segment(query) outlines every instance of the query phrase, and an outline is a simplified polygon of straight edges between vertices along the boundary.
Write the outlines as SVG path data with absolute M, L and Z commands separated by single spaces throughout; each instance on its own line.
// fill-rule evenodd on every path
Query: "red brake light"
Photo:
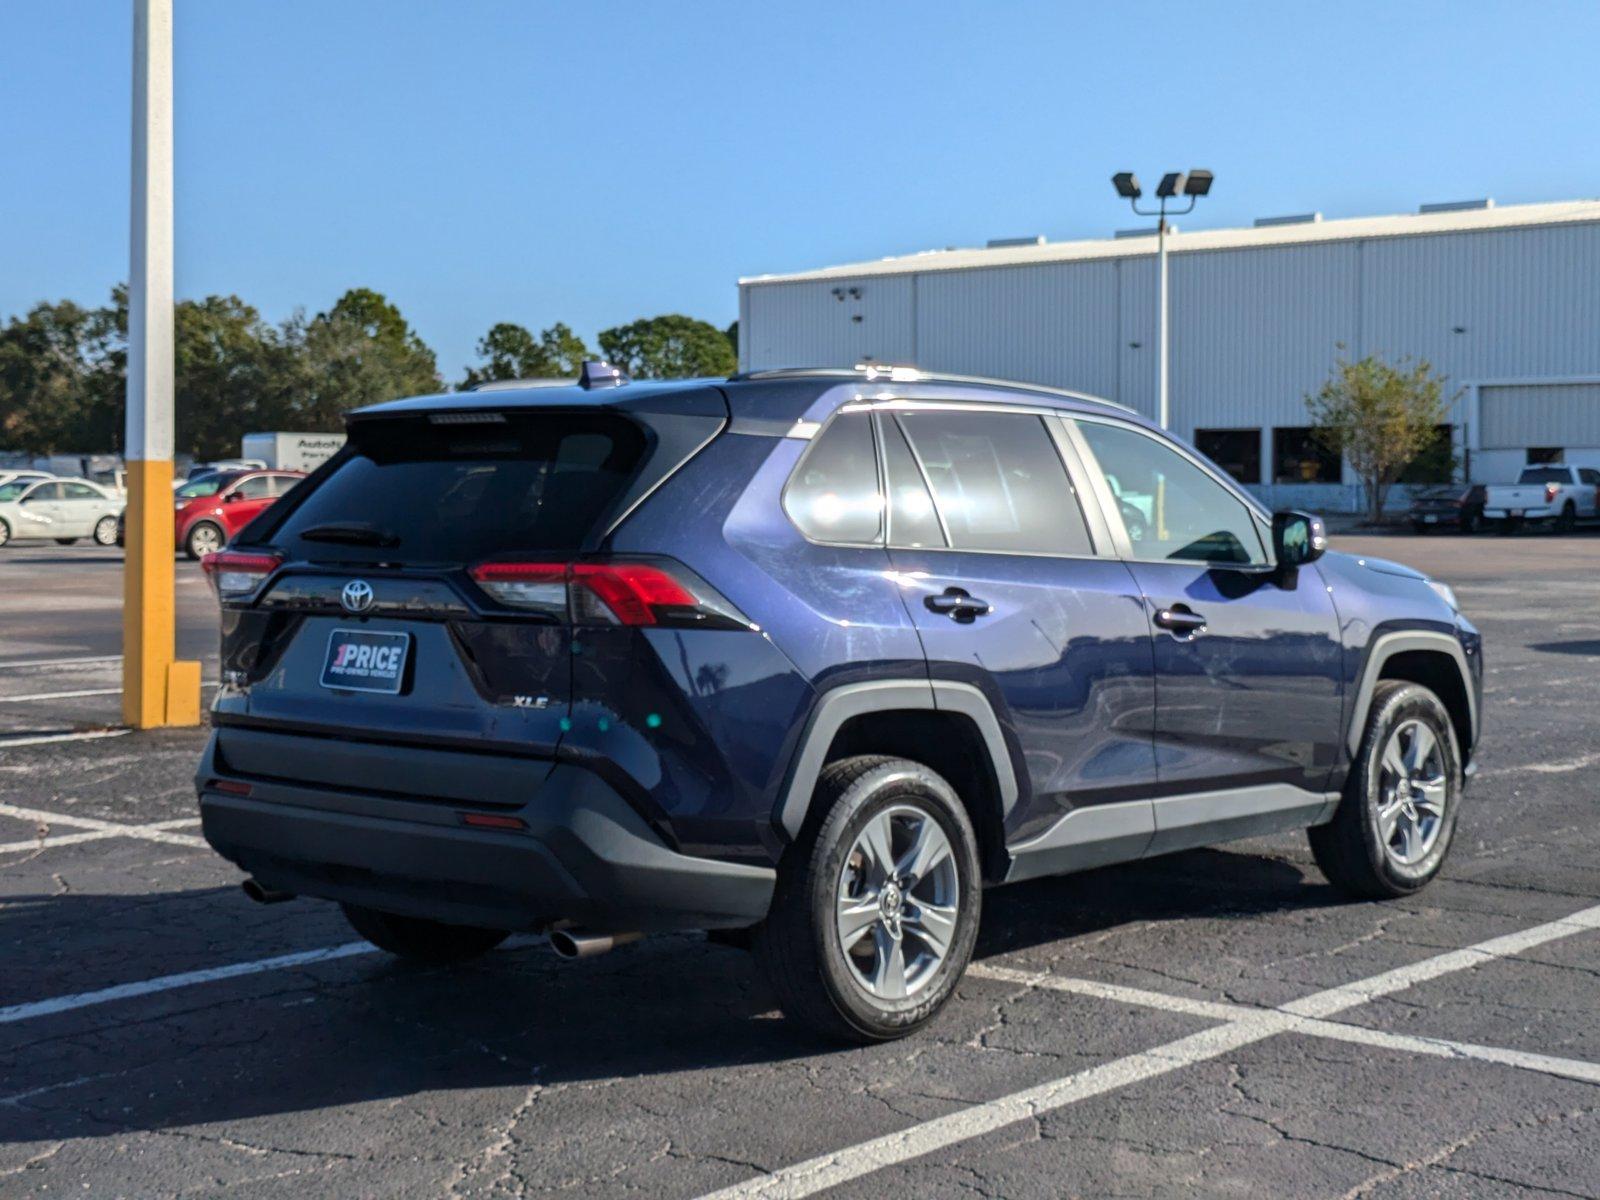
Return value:
M 254 593 L 271 573 L 284 561 L 278 555 L 222 551 L 205 555 L 202 560 L 202 567 L 219 599 L 242 598 Z
M 1554 482 L 1550 482 L 1545 485 L 1545 502 L 1549 503 L 1554 501 L 1559 492 L 1560 485 Z
M 573 563 L 523 562 L 493 562 L 476 565 L 470 572 L 474 581 L 495 600 L 512 607 L 538 610 L 583 624 L 617 624 L 626 626 L 683 625 L 716 628 L 752 628 L 749 622 L 709 587 L 676 565 L 625 561 L 586 561 Z

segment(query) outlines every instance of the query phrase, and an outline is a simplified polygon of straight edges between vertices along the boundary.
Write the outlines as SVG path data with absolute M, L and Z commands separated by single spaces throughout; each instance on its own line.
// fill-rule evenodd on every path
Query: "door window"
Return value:
M 47 502 L 61 499 L 63 492 L 63 486 L 58 483 L 44 483 L 36 487 L 23 498 L 27 502 Z
M 58 486 L 63 487 L 66 500 L 79 501 L 89 501 L 98 500 L 103 498 L 96 490 L 85 484 L 69 482 Z
M 885 449 L 885 462 L 889 502 L 889 539 L 891 545 L 910 548 L 929 547 L 946 547 L 948 543 L 944 535 L 929 487 L 897 421 L 888 416 L 880 427 Z
M 873 543 L 880 542 L 883 506 L 870 415 L 864 411 L 842 413 L 818 434 L 800 462 L 785 491 L 783 503 L 788 515 L 807 537 L 825 543 Z
M 234 488 L 232 494 L 238 495 L 247 500 L 264 499 L 272 495 L 272 482 L 271 477 L 262 475 L 245 478 Z
M 1261 564 L 1267 561 L 1256 521 L 1245 504 L 1208 473 L 1167 443 L 1132 428 L 1095 421 L 1078 421 L 1078 427 L 1089 446 L 1111 492 L 1131 544 L 1134 559 L 1144 561 L 1178 560 L 1238 564 Z
M 952 549 L 1092 556 L 1093 547 L 1076 493 L 1042 417 L 1024 414 L 963 411 L 923 411 L 900 414 L 897 419 L 908 438 L 929 484 Z

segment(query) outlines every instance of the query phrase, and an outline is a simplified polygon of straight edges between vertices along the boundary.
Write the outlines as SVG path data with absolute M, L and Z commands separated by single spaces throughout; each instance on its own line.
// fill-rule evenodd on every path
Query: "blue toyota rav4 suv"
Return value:
M 638 383 L 591 363 L 576 387 L 505 386 L 384 403 L 350 415 L 348 446 L 206 563 L 222 605 L 222 681 L 197 782 L 205 837 L 245 872 L 257 900 L 305 895 L 338 901 L 362 936 L 396 954 L 441 962 L 485 952 L 513 930 L 546 931 L 562 953 L 589 954 L 647 931 L 702 928 L 753 945 L 787 1014 L 845 1039 L 887 1039 L 918 1029 L 948 1000 L 972 954 L 984 887 L 1304 827 L 1319 865 L 1338 887 L 1363 896 L 1400 896 L 1426 885 L 1447 855 L 1479 730 L 1481 642 L 1445 587 L 1399 565 L 1326 552 L 1321 522 L 1301 513 L 1268 514 L 1194 450 L 1117 405 L 1046 389 L 885 369 L 759 372 L 716 381 Z

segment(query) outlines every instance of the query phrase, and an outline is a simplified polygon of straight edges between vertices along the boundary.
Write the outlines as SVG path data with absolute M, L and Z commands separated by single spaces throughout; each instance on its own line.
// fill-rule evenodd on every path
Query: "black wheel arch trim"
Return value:
M 774 822 L 790 840 L 797 836 L 804 822 L 829 749 L 843 724 L 858 716 L 896 711 L 921 711 L 955 713 L 970 719 L 984 742 L 1000 798 L 1002 821 L 1015 805 L 1019 795 L 1018 782 L 1001 724 L 988 698 L 973 684 L 915 678 L 878 680 L 843 685 L 822 693 L 809 719 L 779 795 Z
M 1346 745 L 1352 760 L 1359 751 L 1375 687 L 1382 677 L 1382 670 L 1387 661 L 1398 654 L 1417 651 L 1444 653 L 1452 659 L 1459 673 L 1468 708 L 1471 744 L 1463 748 L 1464 756 L 1470 756 L 1478 741 L 1480 733 L 1478 700 L 1465 651 L 1457 637 L 1442 632 L 1412 629 L 1383 632 L 1371 641 L 1356 691 L 1347 727 Z

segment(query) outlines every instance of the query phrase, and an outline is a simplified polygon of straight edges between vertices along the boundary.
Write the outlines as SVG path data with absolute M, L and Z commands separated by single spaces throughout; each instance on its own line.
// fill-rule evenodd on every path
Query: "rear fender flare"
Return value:
M 973 685 L 948 681 L 930 681 L 924 678 L 880 680 L 841 686 L 822 694 L 808 722 L 790 771 L 785 780 L 775 815 L 778 826 L 792 840 L 802 827 L 830 746 L 841 727 L 849 720 L 860 715 L 899 710 L 920 710 L 963 714 L 972 721 L 983 740 L 999 791 L 1002 819 L 1010 813 L 1018 798 L 1018 784 L 1000 723 L 987 697 Z

